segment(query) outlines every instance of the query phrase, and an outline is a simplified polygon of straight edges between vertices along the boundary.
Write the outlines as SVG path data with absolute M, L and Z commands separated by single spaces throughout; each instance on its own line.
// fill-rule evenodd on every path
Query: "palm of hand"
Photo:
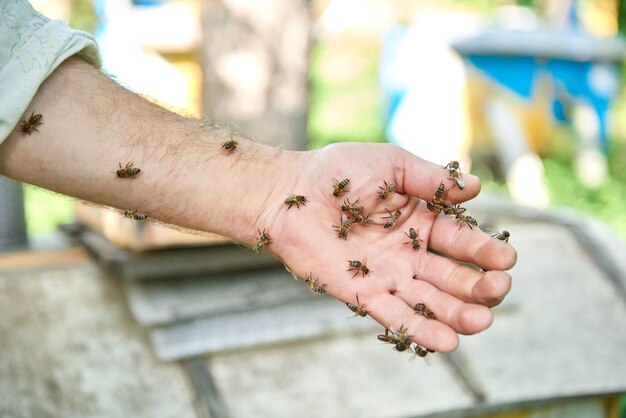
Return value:
M 280 238 L 273 244 L 273 249 L 298 277 L 310 275 L 330 294 L 343 301 L 361 304 L 374 319 L 391 329 L 405 328 L 414 341 L 437 351 L 451 351 L 458 343 L 457 333 L 475 333 L 489 326 L 492 317 L 487 308 L 476 303 L 491 305 L 498 303 L 508 289 L 488 289 L 486 302 L 472 288 L 486 275 L 447 258 L 428 252 L 427 247 L 446 252 L 445 245 L 467 234 L 484 234 L 476 229 L 472 230 L 449 218 L 431 213 L 423 201 L 408 194 L 419 187 L 421 197 L 429 199 L 447 172 L 441 168 L 433 174 L 441 178 L 430 179 L 434 175 L 427 171 L 415 179 L 415 185 L 408 184 L 412 179 L 406 176 L 411 171 L 400 162 L 399 148 L 377 144 L 341 144 L 322 149 L 298 177 L 293 193 L 306 196 L 306 203 L 283 207 L 272 229 Z M 369 224 L 352 224 L 343 240 L 338 233 L 346 216 L 340 207 L 348 201 L 352 204 L 363 206 L 363 215 L 369 217 Z M 333 178 L 337 180 L 351 179 L 345 193 L 339 197 L 333 196 Z M 413 307 L 418 303 L 424 303 L 434 311 L 436 320 L 415 314 Z M 395 190 L 383 199 L 384 182 L 397 185 Z M 411 227 L 416 231 L 419 248 L 414 248 L 410 234 Z M 391 214 L 398 210 L 402 214 L 390 227 Z M 477 261 L 453 249 L 451 255 Z

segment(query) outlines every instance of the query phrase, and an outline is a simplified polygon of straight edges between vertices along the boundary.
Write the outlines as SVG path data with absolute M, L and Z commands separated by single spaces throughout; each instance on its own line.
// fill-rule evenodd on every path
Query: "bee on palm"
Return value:
M 383 226 L 386 229 L 393 227 L 398 220 L 401 215 L 401 211 L 400 210 L 396 210 L 392 212 L 387 209 L 385 209 L 389 214 L 390 215 L 382 218 L 387 220 Z
M 324 284 L 320 284 L 319 282 L 319 278 L 314 279 L 312 273 L 310 273 L 305 276 L 304 280 L 306 284 L 313 293 L 317 294 L 321 294 L 325 293 L 325 287 L 328 285 Z
M 23 120 L 20 126 L 22 132 L 26 135 L 31 135 L 34 130 L 38 132 L 37 126 L 42 125 L 41 119 L 42 121 L 43 115 L 41 114 L 34 114 L 34 110 L 28 120 Z
M 388 185 L 386 181 L 383 181 L 384 185 L 384 187 L 380 186 L 377 187 L 381 190 L 378 194 L 379 194 L 379 198 L 382 200 L 386 199 L 389 195 L 395 191 L 396 186 L 397 185 L 393 182 L 389 184 Z
M 347 178 L 340 181 L 337 181 L 339 180 L 333 178 L 333 186 L 332 184 L 333 190 L 333 196 L 338 197 L 342 196 L 344 194 L 349 191 L 348 184 L 349 186 L 350 180 L 351 179 Z
M 294 204 L 299 209 L 301 205 L 306 206 L 307 199 L 305 196 L 292 194 L 293 195 L 291 195 L 285 199 L 284 204 L 289 206 L 288 207 L 287 209 L 290 209 Z
M 418 233 L 414 228 L 410 228 L 408 234 L 406 231 L 405 234 L 411 240 L 404 243 L 405 244 L 411 244 L 413 250 L 419 250 L 421 247 L 421 242 L 423 242 L 423 240 L 419 238 L 419 234 Z
M 342 239 L 347 240 L 347 237 L 348 231 L 352 224 L 352 220 L 350 217 L 346 217 L 345 220 L 341 217 L 341 226 L 333 225 L 333 230 L 334 228 L 337 232 L 337 237 Z
M 364 277 L 370 273 L 370 269 L 362 262 L 358 260 L 348 260 L 349 263 L 351 268 L 345 271 L 355 271 L 354 275 L 352 276 L 353 278 L 360 274 Z

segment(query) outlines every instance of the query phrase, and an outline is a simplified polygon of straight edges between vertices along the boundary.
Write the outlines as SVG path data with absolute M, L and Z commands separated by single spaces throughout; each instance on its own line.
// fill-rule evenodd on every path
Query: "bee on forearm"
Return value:
M 345 271 L 355 271 L 354 275 L 351 277 L 355 277 L 360 273 L 364 277 L 370 273 L 369 269 L 365 264 L 358 260 L 346 260 L 350 263 L 351 268 Z
M 333 190 L 333 196 L 338 197 L 342 196 L 344 194 L 349 191 L 348 187 L 350 180 L 349 178 L 344 179 L 340 181 L 337 181 L 339 180 L 333 178 L 333 186 L 332 184 Z
M 358 214 L 363 213 L 364 208 L 360 205 L 357 205 L 357 204 L 359 200 L 357 197 L 357 200 L 353 203 L 351 203 L 347 197 L 344 201 L 344 203 L 341 207 L 342 211 L 348 213 L 355 215 L 353 214 Z
M 405 234 L 411 240 L 404 243 L 405 244 L 411 244 L 413 249 L 418 251 L 421 246 L 420 242 L 423 242 L 423 240 L 419 238 L 419 234 L 418 233 L 414 228 L 410 228 L 408 233 L 405 232 Z
M 421 315 L 429 319 L 435 319 L 434 313 L 423 303 L 417 303 L 413 308 L 416 314 Z
M 508 231 L 504 230 L 500 233 L 496 233 L 490 236 L 493 238 L 507 242 L 508 242 L 510 235 L 510 234 Z
M 478 224 L 475 218 L 464 213 L 458 213 L 455 218 L 460 225 L 459 229 L 460 227 L 461 229 L 463 225 L 467 225 L 470 229 L 473 229 L 472 226 L 478 226 Z
M 447 164 L 444 168 L 449 170 L 450 175 L 450 179 L 454 180 L 459 189 L 464 189 L 465 185 L 460 168 L 460 165 L 458 161 L 452 161 Z
M 379 198 L 383 200 L 387 198 L 391 193 L 393 193 L 397 185 L 393 182 L 389 184 L 388 185 L 386 181 L 383 181 L 384 185 L 384 187 L 380 186 L 377 187 L 381 190 L 379 193 Z
M 346 306 L 353 312 L 355 313 L 354 317 L 359 316 L 364 317 L 368 315 L 369 311 L 365 310 L 365 306 L 364 304 L 360 304 L 359 299 L 358 292 L 356 295 L 356 304 L 353 304 L 349 302 L 346 302 Z
M 126 209 L 123 214 L 124 217 L 139 221 L 144 221 L 147 219 L 147 215 L 143 213 L 137 212 L 137 210 L 135 209 Z
M 289 207 L 286 209 L 289 209 L 295 204 L 298 209 L 300 205 L 306 206 L 307 198 L 305 197 L 306 196 L 293 194 L 286 198 L 284 202 Z
M 265 228 L 262 232 L 258 229 L 259 236 L 255 245 L 254 250 L 256 253 L 260 253 L 264 250 L 265 246 L 270 245 L 272 241 L 271 240 L 270 235 L 266 232 Z
M 389 214 L 389 216 L 385 217 L 382 218 L 387 220 L 383 226 L 386 229 L 390 228 L 395 225 L 395 224 L 401 215 L 401 211 L 400 210 L 396 210 L 392 212 L 387 209 L 385 209 Z
M 338 233 L 338 237 L 343 239 L 347 239 L 347 237 L 348 231 L 352 224 L 352 220 L 350 217 L 346 217 L 345 220 L 341 220 L 341 226 L 333 225 L 333 227 Z
M 121 162 L 118 162 L 119 168 L 116 172 L 116 174 L 118 178 L 128 178 L 133 177 L 137 175 L 141 172 L 141 169 L 134 167 L 132 162 L 128 162 L 125 167 L 121 167 Z
M 233 139 L 233 135 L 231 134 L 229 139 L 223 143 L 221 147 L 226 150 L 229 154 L 232 154 L 236 149 L 238 145 L 238 141 L 237 141 Z
M 26 135 L 30 135 L 34 131 L 40 132 L 36 127 L 43 124 L 41 121 L 43 116 L 42 114 L 34 114 L 34 110 L 30 117 L 27 121 L 23 120 L 20 126 L 22 132 Z
M 316 294 L 321 294 L 325 293 L 325 289 L 324 288 L 328 285 L 324 284 L 320 284 L 319 282 L 319 278 L 317 278 L 313 279 L 313 277 L 312 273 L 310 273 L 305 276 L 304 280 L 307 285 L 312 292 Z

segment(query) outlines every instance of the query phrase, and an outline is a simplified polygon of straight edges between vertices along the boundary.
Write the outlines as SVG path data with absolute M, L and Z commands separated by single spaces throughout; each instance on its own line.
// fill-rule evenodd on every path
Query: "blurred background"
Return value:
M 283 42 L 280 63 L 268 59 L 267 47 L 253 32 L 246 35 L 252 40 L 247 48 L 228 51 L 238 41 L 224 41 L 217 46 L 201 40 L 212 37 L 200 28 L 214 22 L 215 36 L 228 38 L 224 24 L 222 33 L 199 1 L 143 1 L 39 0 L 31 2 L 43 13 L 95 34 L 100 44 L 106 70 L 131 89 L 195 116 L 206 115 L 221 122 L 234 121 L 256 139 L 279 138 L 276 142 L 295 148 L 316 148 L 338 141 L 392 141 L 427 159 L 444 165 L 454 158 L 462 162 L 461 168 L 481 176 L 485 187 L 513 197 L 519 203 L 536 207 L 563 206 L 600 218 L 626 240 L 626 118 L 620 118 L 626 105 L 622 66 L 625 47 L 618 35 L 626 12 L 618 0 L 540 1 L 312 1 L 309 11 L 289 11 L 300 21 Z M 24 190 L 28 234 L 46 234 L 73 219 L 73 204 L 69 199 L 27 186 Z M 280 134 L 267 128 L 279 119 L 293 126 Z M 258 31 L 277 23 L 261 16 Z M 227 92 L 230 104 L 219 103 L 216 92 Z M 222 57 L 217 65 L 205 65 L 215 57 Z M 237 115 L 228 109 L 235 107 L 241 110 Z M 250 6 L 244 0 L 237 7 Z M 242 27 L 227 30 L 245 32 Z M 301 133 L 306 123 L 306 137 Z
M 254 254 L 220 237 L 183 234 L 154 223 L 134 223 L 114 211 L 76 203 L 72 199 L 31 186 L 9 185 L 14 200 L 6 199 L 0 242 L 0 282 L 0 416 L 271 417 L 351 417 L 626 418 L 626 250 L 626 92 L 624 85 L 626 2 L 615 0 L 441 0 L 31 0 L 40 13 L 94 34 L 100 46 L 104 70 L 123 86 L 182 114 L 230 124 L 256 140 L 294 149 L 313 149 L 341 141 L 391 142 L 442 166 L 457 159 L 463 171 L 480 175 L 484 192 L 467 207 L 489 232 L 507 229 L 519 256 L 512 292 L 494 311 L 494 326 L 477 337 L 462 336 L 457 352 L 428 355 L 428 362 L 412 361 L 375 338 L 383 332 L 373 319 L 346 319 L 351 314 L 342 302 L 313 295 L 272 257 Z

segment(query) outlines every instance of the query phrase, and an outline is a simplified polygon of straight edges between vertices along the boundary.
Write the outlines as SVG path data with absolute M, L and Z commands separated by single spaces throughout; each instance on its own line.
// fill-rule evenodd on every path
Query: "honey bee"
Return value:
M 144 221 L 147 219 L 147 215 L 143 213 L 137 212 L 137 210 L 135 209 L 126 209 L 123 214 L 124 217 L 132 219 L 139 221 Z
M 333 178 L 333 196 L 338 197 L 342 196 L 342 195 L 350 190 L 346 187 L 349 185 L 350 179 L 348 178 L 338 181 L 339 180 Z
M 295 204 L 298 209 L 300 205 L 306 206 L 306 204 L 307 200 L 305 196 L 301 195 L 293 195 L 294 194 L 291 195 L 285 199 L 284 204 L 288 205 L 288 209 L 289 209 Z
M 423 240 L 419 238 L 418 232 L 413 228 L 410 228 L 408 233 L 405 232 L 405 234 L 411 240 L 404 243 L 405 244 L 411 244 L 413 249 L 418 251 L 421 246 L 420 242 L 423 242 Z
M 410 347 L 410 342 L 408 343 L 404 340 L 399 338 L 394 332 L 389 330 L 390 329 L 385 328 L 385 333 L 377 336 L 380 341 L 394 345 L 396 350 L 400 352 L 405 351 Z
M 377 187 L 382 190 L 379 193 L 379 198 L 383 200 L 387 198 L 391 193 L 393 193 L 397 185 L 393 182 L 388 185 L 386 181 L 383 181 L 385 187 L 379 186 Z
M 359 200 L 357 197 L 357 200 L 353 203 L 350 202 L 349 199 L 344 199 L 344 203 L 341 207 L 342 211 L 345 212 L 353 214 L 358 214 L 362 213 L 364 209 L 362 205 L 357 205 L 357 204 Z
M 138 168 L 134 167 L 132 162 L 128 162 L 124 168 L 122 168 L 121 163 L 120 161 L 119 166 L 119 170 L 115 171 L 118 178 L 128 178 L 133 177 L 140 173 L 142 171 Z
M 254 250 L 257 253 L 261 253 L 266 245 L 270 245 L 272 241 L 269 235 L 266 231 L 265 228 L 262 232 L 258 229 L 259 236 L 255 245 Z
M 395 343 L 395 349 L 400 352 L 405 351 L 411 347 L 412 341 L 410 340 L 410 336 L 406 335 L 407 328 L 404 328 L 401 326 L 399 331 L 394 331 L 392 328 L 390 331 L 394 339 Z
M 363 277 L 364 277 L 370 273 L 369 269 L 365 264 L 358 260 L 346 260 L 350 263 L 351 268 L 345 271 L 355 271 L 354 275 L 351 277 L 355 277 L 360 273 L 361 273 Z
M 313 279 L 312 273 L 310 273 L 305 276 L 304 280 L 307 285 L 312 292 L 316 294 L 321 294 L 325 293 L 325 289 L 324 288 L 328 285 L 324 284 L 320 284 L 319 282 L 319 278 L 317 278 Z
M 236 149 L 238 145 L 238 141 L 237 141 L 233 139 L 233 135 L 231 134 L 230 138 L 222 144 L 222 148 L 226 150 L 229 154 L 232 154 Z
M 358 294 L 357 292 L 356 296 L 356 300 L 357 304 L 356 305 L 349 302 L 346 302 L 347 307 L 353 312 L 355 313 L 354 317 L 359 316 L 364 317 L 368 315 L 369 311 L 365 310 L 365 306 L 364 304 L 360 304 Z
M 465 224 L 471 229 L 473 229 L 472 226 L 478 226 L 476 219 L 471 216 L 467 215 L 464 213 L 458 213 L 455 218 L 460 225 L 459 229 L 460 228 Z
M 370 224 L 371 222 L 371 214 L 366 216 L 365 216 L 361 213 L 355 213 L 353 217 L 353 223 L 356 223 L 362 225 Z
M 459 189 L 464 189 L 465 185 L 460 168 L 460 165 L 458 161 L 452 161 L 447 164 L 444 168 L 449 170 L 450 175 L 450 179 L 454 180 Z
M 507 242 L 508 242 L 510 235 L 510 234 L 508 231 L 504 230 L 500 233 L 496 233 L 490 236 L 493 238 Z
M 465 212 L 467 208 L 462 207 L 458 204 L 457 204 L 450 206 L 446 206 L 443 210 L 446 215 L 456 216 L 461 214 Z
M 385 217 L 383 217 L 383 219 L 387 219 L 383 227 L 386 229 L 390 228 L 395 225 L 395 224 L 401 215 L 401 211 L 400 210 L 396 210 L 392 212 L 387 209 L 385 209 L 389 214 L 389 216 Z
M 23 120 L 21 126 L 20 125 L 21 130 L 24 134 L 29 135 L 34 131 L 40 132 L 36 127 L 43 124 L 41 121 L 43 116 L 39 114 L 34 115 L 34 110 L 28 120 L 29 121 Z
M 434 193 L 433 197 L 432 202 L 427 202 L 427 207 L 431 212 L 440 213 L 444 210 L 447 206 L 443 200 L 445 192 L 445 186 L 442 181 Z
M 350 217 L 346 217 L 346 219 L 341 221 L 341 226 L 333 225 L 333 227 L 337 232 L 338 230 L 338 237 L 340 238 L 347 239 L 347 235 L 348 231 L 352 224 L 352 220 Z
M 414 309 L 416 314 L 421 315 L 429 319 L 435 319 L 434 313 L 423 303 L 418 303 L 414 306 L 413 310 Z
M 427 354 L 432 353 L 436 352 L 435 351 L 419 345 L 415 344 L 413 347 L 413 352 L 418 356 L 423 358 L 427 356 Z

